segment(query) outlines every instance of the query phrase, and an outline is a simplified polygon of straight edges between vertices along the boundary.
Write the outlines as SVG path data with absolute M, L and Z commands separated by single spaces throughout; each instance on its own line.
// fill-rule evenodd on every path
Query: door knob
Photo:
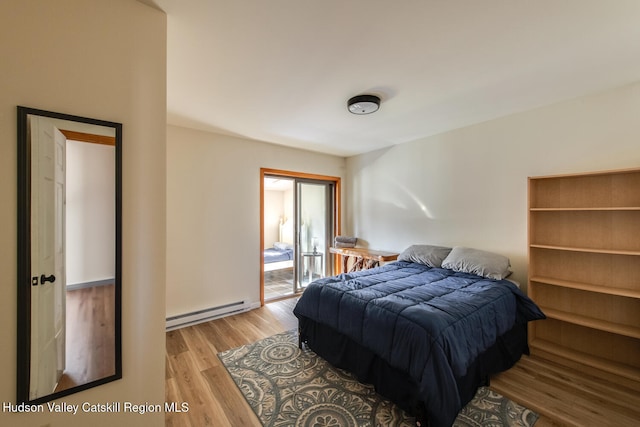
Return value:
M 45 282 L 50 282 L 52 283 L 56 280 L 55 275 L 51 274 L 53 275 L 48 276 L 48 277 L 43 274 L 40 277 L 40 283 L 41 285 L 47 283 Z

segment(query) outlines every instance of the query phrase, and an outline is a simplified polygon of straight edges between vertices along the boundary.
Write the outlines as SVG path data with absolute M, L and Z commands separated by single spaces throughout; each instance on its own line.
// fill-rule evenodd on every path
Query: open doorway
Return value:
M 115 374 L 115 362 L 107 356 L 115 353 L 115 327 L 116 225 L 116 150 L 114 137 L 62 130 L 67 138 L 66 147 L 67 182 L 65 196 L 66 225 L 65 230 L 66 270 L 65 282 L 66 322 L 66 350 L 67 358 L 64 373 L 55 390 L 60 391 L 95 381 Z
M 292 295 L 295 291 L 294 280 L 294 250 L 295 246 L 294 211 L 294 199 L 295 179 L 269 175 L 263 178 L 263 198 L 264 202 L 263 219 L 263 269 L 264 299 L 267 301 Z
M 266 169 L 261 169 L 261 303 L 289 297 L 303 291 L 309 283 L 334 272 L 334 260 L 328 251 L 335 235 L 339 233 L 339 210 L 340 178 Z

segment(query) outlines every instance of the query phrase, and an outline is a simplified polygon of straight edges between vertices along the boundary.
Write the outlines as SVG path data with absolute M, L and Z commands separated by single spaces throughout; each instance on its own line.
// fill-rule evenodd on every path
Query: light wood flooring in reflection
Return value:
M 59 391 L 106 377 L 115 374 L 115 286 L 111 284 L 66 291 L 66 340 L 65 371 L 55 391 Z
M 292 313 L 296 298 L 266 304 L 263 308 L 173 331 L 167 333 L 166 358 L 166 381 L 165 396 L 167 402 L 188 402 L 190 410 L 185 413 L 166 413 L 166 427 L 243 426 L 262 426 L 217 357 L 217 353 L 249 343 L 297 327 L 297 322 Z M 640 426 L 640 391 L 592 377 L 581 371 L 569 369 L 540 358 L 524 356 L 514 368 L 491 379 L 492 389 L 542 414 L 535 427 L 560 426 Z

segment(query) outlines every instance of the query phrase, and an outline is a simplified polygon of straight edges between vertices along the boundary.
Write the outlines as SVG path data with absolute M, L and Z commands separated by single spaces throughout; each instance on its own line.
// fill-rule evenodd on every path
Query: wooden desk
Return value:
M 343 272 L 350 272 L 377 267 L 380 262 L 384 262 L 396 260 L 399 254 L 397 253 L 383 251 L 371 250 L 364 248 L 338 248 L 330 247 L 329 249 L 331 253 L 337 254 L 342 256 L 343 260 L 342 262 Z M 348 271 L 348 265 L 349 257 L 355 257 L 354 265 Z

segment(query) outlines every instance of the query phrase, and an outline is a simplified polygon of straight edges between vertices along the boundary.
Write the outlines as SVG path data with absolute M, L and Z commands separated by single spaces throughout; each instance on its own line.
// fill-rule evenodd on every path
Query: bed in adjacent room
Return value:
M 396 262 L 372 269 L 320 279 L 309 285 L 293 310 L 299 321 L 299 338 L 318 354 L 336 366 L 354 372 L 362 382 L 373 384 L 379 392 L 416 417 L 420 425 L 450 426 L 462 407 L 471 400 L 478 386 L 487 383 L 489 375 L 508 369 L 527 351 L 527 322 L 544 318 L 544 314 L 514 283 L 504 279 L 510 274 L 509 261 L 506 257 L 474 249 L 457 247 L 453 249 L 428 245 L 414 245 L 403 252 Z
M 282 242 L 276 242 L 272 247 L 264 249 L 264 270 L 265 272 L 283 269 L 292 268 L 293 266 L 293 245 Z

